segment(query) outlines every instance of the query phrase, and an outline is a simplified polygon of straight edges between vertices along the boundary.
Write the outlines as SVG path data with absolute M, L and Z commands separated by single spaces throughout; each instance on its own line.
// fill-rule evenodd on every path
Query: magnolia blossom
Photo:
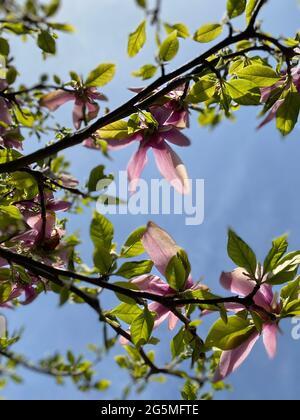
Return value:
M 279 82 L 270 87 L 262 88 L 261 91 L 261 103 L 267 103 L 270 98 L 272 94 L 276 89 L 286 87 L 283 89 L 287 90 L 291 87 L 291 83 L 286 83 L 288 74 L 285 74 Z M 274 104 L 271 109 L 271 110 L 267 116 L 259 126 L 261 128 L 270 122 L 275 119 L 278 111 L 284 103 L 286 101 L 283 99 L 278 99 Z M 291 70 L 291 75 L 292 83 L 300 94 L 300 67 L 296 67 Z
M 130 186 L 130 192 L 134 193 L 136 191 L 140 177 L 148 161 L 147 152 L 152 148 L 158 169 L 168 182 L 181 194 L 189 194 L 190 186 L 187 171 L 181 159 L 169 145 L 168 142 L 183 147 L 190 145 L 190 141 L 177 127 L 177 125 L 182 125 L 183 118 L 181 114 L 174 114 L 174 108 L 170 107 L 151 107 L 150 112 L 157 122 L 157 127 L 149 127 L 145 121 L 142 121 L 140 130 L 134 134 L 126 138 L 119 140 L 107 140 L 108 144 L 111 149 L 125 147 L 135 142 L 139 143 L 138 151 L 134 154 L 129 163 L 127 169 Z
M 158 271 L 164 276 L 168 265 L 170 261 L 181 249 L 169 234 L 154 223 L 150 222 L 144 235 L 143 234 L 142 242 L 146 251 L 155 265 Z M 145 275 L 137 278 L 132 281 L 140 290 L 152 293 L 161 296 L 173 296 L 178 293 L 157 276 L 151 275 Z M 168 320 L 169 328 L 171 331 L 176 327 L 178 320 L 177 316 L 168 308 L 159 303 L 154 302 L 149 305 L 149 310 L 156 313 L 155 324 L 155 328 L 159 326 L 163 321 Z M 195 285 L 190 277 L 186 283 L 185 290 L 207 289 L 204 285 Z
M 56 217 L 55 212 L 60 211 L 67 211 L 70 207 L 69 203 L 62 201 L 55 201 L 51 192 L 45 195 L 46 216 L 46 220 L 44 223 L 40 207 L 40 196 L 31 201 L 24 201 L 17 204 L 22 214 L 25 222 L 29 228 L 28 230 L 14 238 L 14 241 L 19 241 L 29 248 L 33 247 L 39 244 L 41 240 L 43 240 L 43 244 L 47 249 L 52 250 L 57 247 L 64 232 L 60 228 L 56 227 Z
M 259 313 L 263 321 L 262 336 L 265 348 L 267 353 L 270 358 L 274 358 L 277 350 L 277 337 L 279 330 L 278 323 L 272 320 L 269 314 L 278 315 L 281 310 L 280 304 L 276 301 L 271 285 L 263 284 L 254 297 L 255 311 Z M 216 382 L 223 380 L 230 374 L 240 367 L 249 355 L 255 344 L 260 339 L 260 334 L 256 331 L 243 343 L 238 347 L 232 350 L 223 352 L 221 358 L 220 363 L 216 372 L 214 380 Z M 249 279 L 245 274 L 245 269 L 239 268 L 231 273 L 223 273 L 220 280 L 223 287 L 228 290 L 243 297 L 249 296 L 256 286 L 255 282 Z M 226 307 L 236 312 L 243 310 L 245 308 L 238 305 L 230 305 Z
M 74 127 L 78 130 L 80 129 L 83 122 L 89 122 L 95 118 L 96 118 L 99 112 L 100 108 L 96 101 L 101 100 L 108 100 L 103 94 L 99 93 L 95 87 L 89 88 L 82 88 L 74 91 L 68 90 L 64 90 L 60 89 L 50 93 L 44 96 L 41 100 L 41 105 L 47 108 L 51 111 L 55 111 L 61 106 L 70 101 L 75 101 L 73 112 L 73 119 Z

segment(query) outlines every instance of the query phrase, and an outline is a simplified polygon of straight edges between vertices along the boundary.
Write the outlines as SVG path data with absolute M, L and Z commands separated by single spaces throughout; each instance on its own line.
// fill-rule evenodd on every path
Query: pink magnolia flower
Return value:
M 181 249 L 170 235 L 165 231 L 152 222 L 150 222 L 142 239 L 142 242 L 146 251 L 155 265 L 158 271 L 164 276 L 168 265 L 170 261 Z M 132 283 L 139 287 L 140 290 L 152 293 L 161 296 L 173 296 L 178 293 L 157 276 L 151 275 L 144 275 L 133 280 Z M 163 321 L 168 320 L 170 330 L 172 330 L 176 327 L 178 320 L 177 316 L 168 308 L 159 303 L 154 302 L 149 305 L 149 310 L 156 313 L 155 324 L 156 329 Z M 204 286 L 194 284 L 190 276 L 185 286 L 185 290 L 208 289 Z
M 272 320 L 269 314 L 278 315 L 281 310 L 280 304 L 276 302 L 271 285 L 263 284 L 260 289 L 254 297 L 255 311 L 259 313 L 264 322 L 262 330 L 262 336 L 265 348 L 267 353 L 270 358 L 274 358 L 277 350 L 277 337 L 279 330 L 278 323 Z M 245 342 L 238 347 L 232 350 L 223 352 L 220 361 L 218 368 L 215 374 L 214 381 L 217 382 L 225 379 L 226 377 L 239 368 L 249 355 L 260 336 L 259 332 L 254 332 Z M 223 287 L 233 293 L 243 297 L 249 296 L 257 284 L 245 275 L 245 269 L 239 268 L 231 273 L 223 273 L 220 280 Z M 236 312 L 243 310 L 245 308 L 238 305 L 229 305 L 226 309 L 231 309 Z
M 54 200 L 52 193 L 48 193 L 45 198 L 46 212 L 46 219 L 45 230 L 43 233 L 44 223 L 43 218 L 41 213 L 39 197 L 37 197 L 32 201 L 23 201 L 17 205 L 22 213 L 24 220 L 30 229 L 14 238 L 14 241 L 20 241 L 26 246 L 33 247 L 39 244 L 43 238 L 43 246 L 50 250 L 55 249 L 64 233 L 60 228 L 56 227 L 56 217 L 55 212 L 60 211 L 67 211 L 70 207 L 70 203 Z
M 300 95 L 300 67 L 292 68 L 291 75 L 291 82 L 287 84 L 287 74 L 284 74 L 280 81 L 270 87 L 262 88 L 261 91 L 261 103 L 267 103 L 271 96 L 273 92 L 277 89 L 285 86 L 285 90 L 289 89 L 292 82 Z M 284 103 L 286 101 L 283 99 L 278 99 L 274 104 L 266 118 L 261 123 L 258 128 L 261 128 L 270 122 L 275 119 L 278 111 Z
M 107 100 L 107 98 L 102 94 L 98 92 L 96 88 L 93 87 L 89 88 L 82 88 L 74 91 L 70 90 L 64 90 L 60 89 L 56 91 L 50 93 L 44 96 L 41 100 L 40 104 L 47 108 L 51 111 L 55 111 L 61 106 L 70 101 L 75 101 L 73 112 L 73 119 L 74 127 L 78 130 L 80 129 L 83 122 L 89 122 L 97 117 L 99 112 L 100 108 L 96 101 L 103 100 Z
M 130 192 L 133 193 L 136 191 L 140 177 L 148 161 L 147 152 L 152 148 L 157 166 L 163 177 L 181 194 L 189 194 L 190 186 L 186 168 L 180 158 L 169 145 L 168 142 L 172 143 L 178 146 L 185 147 L 190 145 L 190 140 L 177 128 L 177 124 L 182 124 L 182 116 L 174 117 L 174 108 L 160 107 L 155 106 L 150 109 L 152 115 L 157 122 L 157 127 L 151 127 L 144 121 L 141 122 L 141 128 L 137 133 L 120 140 L 107 140 L 110 149 L 117 149 L 125 147 L 135 142 L 139 143 L 138 151 L 134 154 L 129 163 L 127 168 Z M 169 122 L 172 118 L 172 123 Z

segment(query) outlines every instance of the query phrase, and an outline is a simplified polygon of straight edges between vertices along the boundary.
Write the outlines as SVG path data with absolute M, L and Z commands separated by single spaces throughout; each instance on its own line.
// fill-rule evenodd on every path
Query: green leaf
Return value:
M 93 192 L 98 191 L 98 187 L 99 181 L 105 180 L 105 186 L 107 180 L 107 187 L 109 182 L 112 182 L 112 176 L 106 176 L 104 172 L 105 168 L 103 165 L 99 165 L 92 170 L 90 174 L 89 180 L 87 184 L 87 187 L 89 192 Z
M 114 228 L 111 222 L 105 217 L 99 213 L 95 212 L 93 218 L 90 229 L 90 235 L 95 247 L 98 248 L 103 247 L 109 250 L 111 249 L 114 232 Z
M 188 380 L 183 387 L 181 393 L 183 400 L 188 401 L 194 401 L 198 400 L 198 397 L 199 385 Z
M 101 380 L 97 382 L 96 383 L 94 386 L 95 389 L 101 392 L 103 392 L 109 389 L 111 385 L 111 381 L 107 380 Z
M 108 140 L 121 140 L 128 137 L 128 126 L 127 122 L 123 120 L 119 120 L 111 124 L 109 124 L 104 127 L 97 132 L 101 139 Z
M 237 72 L 239 78 L 248 80 L 254 83 L 258 87 L 267 87 L 272 86 L 278 82 L 279 80 L 278 74 L 274 70 L 267 66 L 255 64 L 256 65 L 251 65 L 242 69 Z
M 122 265 L 119 269 L 115 274 L 118 276 L 123 277 L 127 279 L 131 279 L 138 276 L 150 273 L 153 267 L 153 262 L 149 260 L 144 260 L 146 261 L 132 262 L 128 262 Z
M 228 15 L 230 19 L 237 17 L 244 13 L 244 12 L 246 8 L 246 4 L 247 4 L 246 0 L 227 0 L 227 9 Z
M 213 325 L 210 331 L 206 340 L 205 347 L 210 348 L 216 347 L 217 348 L 224 351 L 232 350 L 236 348 L 246 341 L 256 330 L 255 326 L 251 325 L 249 320 L 246 320 L 237 316 L 233 316 L 228 318 L 227 324 L 220 319 Z
M 288 283 L 285 287 L 282 288 L 280 295 L 283 300 L 287 302 L 293 301 L 298 299 L 299 298 L 300 290 L 300 277 L 297 278 L 297 279 L 293 281 Z
M 177 31 L 173 31 L 163 42 L 160 47 L 159 52 L 159 58 L 161 62 L 168 62 L 175 58 L 179 50 L 179 42 L 177 34 Z
M 45 13 L 46 17 L 51 17 L 55 15 L 58 11 L 59 9 L 61 4 L 61 0 L 51 0 L 47 5 L 43 6 L 43 9 Z
M 185 330 L 183 327 L 175 336 L 172 340 L 170 344 L 171 352 L 173 360 L 174 359 L 179 356 L 184 352 L 185 348 L 185 344 L 184 340 L 185 334 Z
M 12 287 L 10 283 L 6 282 L 1 282 L 0 285 L 0 304 L 2 304 L 6 302 L 9 298 L 11 294 L 12 290 Z
M 113 263 L 113 258 L 108 249 L 103 246 L 98 245 L 95 249 L 94 254 L 94 263 L 95 267 L 99 270 L 99 273 L 103 275 L 107 274 L 111 271 Z
M 34 116 L 32 114 L 29 109 L 25 108 L 21 108 L 16 106 L 14 108 L 14 113 L 17 120 L 19 124 L 25 127 L 32 128 L 34 124 L 35 120 Z
M 146 20 L 144 20 L 138 27 L 134 32 L 129 35 L 128 44 L 128 53 L 129 57 L 133 57 L 137 55 L 143 47 L 145 45 L 147 37 L 146 34 Z
M 147 7 L 147 0 L 135 0 L 138 6 L 144 9 L 148 8 Z
M 143 310 L 136 304 L 134 304 L 122 303 L 110 312 L 110 313 L 129 325 L 139 316 L 143 314 Z
M 121 250 L 121 257 L 124 258 L 129 258 L 136 257 L 144 253 L 145 251 L 144 247 L 141 240 L 143 236 L 146 231 L 146 226 L 145 228 L 144 226 L 137 229 L 133 232 L 130 235 L 127 239 Z
M 39 35 L 38 36 L 37 42 L 40 49 L 42 49 L 45 53 L 54 54 L 56 53 L 56 42 L 52 35 L 47 31 L 41 31 Z
M 194 35 L 194 40 L 201 43 L 206 43 L 210 42 L 214 40 L 222 34 L 223 30 L 223 26 L 219 24 L 215 23 L 217 24 L 207 24 L 199 28 Z
M 173 289 L 177 291 L 183 291 L 185 287 L 188 277 L 190 273 L 190 266 L 189 269 L 180 255 L 179 252 L 176 256 L 172 257 L 167 266 L 165 275 L 169 285 Z
M 9 55 L 10 51 L 10 47 L 8 41 L 4 38 L 1 37 L 0 40 L 0 55 L 7 57 Z
M 85 83 L 86 86 L 91 87 L 101 87 L 107 84 L 114 78 L 116 71 L 116 65 L 111 63 L 105 63 L 101 64 L 90 73 Z
M 246 10 L 246 18 L 247 24 L 249 24 L 251 19 L 259 0 L 248 0 Z
M 133 321 L 130 328 L 132 340 L 136 347 L 139 347 L 146 344 L 149 340 L 154 326 L 154 321 L 155 315 L 145 308 L 143 312 Z
M 264 272 L 267 273 L 276 267 L 277 264 L 286 252 L 288 248 L 287 235 L 282 236 L 276 239 L 272 242 L 272 247 L 267 256 L 264 262 Z
M 299 93 L 294 91 L 289 91 L 283 103 L 277 112 L 276 117 L 276 121 L 277 127 L 284 137 L 292 132 L 298 120 L 300 108 L 300 97 Z
M 215 94 L 217 82 L 216 79 L 208 79 L 202 78 L 204 79 L 201 79 L 193 85 L 187 97 L 187 101 L 191 103 L 197 103 L 204 102 L 212 98 L 213 95 Z
M 131 282 L 117 282 L 113 284 L 120 287 L 121 287 L 125 289 L 138 291 L 140 290 L 138 286 L 135 284 Z M 127 295 L 117 292 L 116 295 L 120 301 L 130 305 L 132 305 L 136 304 L 136 300 L 133 298 L 127 296 Z
M 188 38 L 190 35 L 188 27 L 184 24 L 182 23 L 178 23 L 171 25 L 167 23 L 165 23 L 164 26 L 167 33 L 170 34 L 174 32 L 175 31 L 177 31 L 177 36 L 181 38 Z
M 300 263 L 300 251 L 296 251 L 286 255 L 278 261 L 275 268 L 269 273 L 268 279 L 268 283 L 273 285 L 277 285 L 285 283 L 294 280 L 298 270 Z
M 19 158 L 22 157 L 21 153 L 13 149 L 0 149 L 0 164 L 10 162 Z
M 229 228 L 228 239 L 228 244 L 227 248 L 229 256 L 236 265 L 243 268 L 254 278 L 256 274 L 257 260 L 255 255 L 252 249 L 233 231 Z
M 232 99 L 237 103 L 241 105 L 248 106 L 255 106 L 260 104 L 261 98 L 261 94 L 258 87 L 252 82 L 248 80 L 240 79 L 233 79 L 229 81 L 231 82 L 226 82 L 226 87 L 229 94 Z
M 141 80 L 147 80 L 153 78 L 157 71 L 157 66 L 151 64 L 147 64 L 143 66 L 138 70 L 131 73 L 134 77 L 138 77 L 143 79 Z

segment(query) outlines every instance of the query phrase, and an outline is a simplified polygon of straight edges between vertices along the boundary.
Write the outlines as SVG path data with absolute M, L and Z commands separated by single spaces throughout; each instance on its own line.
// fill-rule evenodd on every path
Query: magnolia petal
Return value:
M 46 95 L 42 98 L 40 102 L 41 106 L 43 106 L 47 108 L 51 111 L 55 111 L 56 110 L 61 106 L 68 102 L 68 101 L 75 100 L 76 96 L 75 93 L 69 92 L 67 92 L 63 90 L 57 90 Z
M 186 147 L 191 145 L 191 143 L 190 139 L 175 128 L 172 129 L 166 132 L 164 136 L 166 140 L 178 146 Z
M 227 290 L 235 294 L 237 294 L 243 297 L 248 296 L 253 290 L 256 284 L 245 275 L 245 269 L 241 268 L 238 268 L 232 272 L 227 273 L 223 272 L 221 275 L 220 282 L 223 287 Z
M 153 147 L 153 150 L 157 166 L 160 172 L 165 178 L 180 194 L 189 194 L 190 190 L 190 184 L 189 179 L 186 168 L 183 163 L 179 157 L 171 148 L 165 141 Z
M 172 331 L 176 328 L 177 322 L 178 324 L 179 319 L 176 315 L 171 312 L 170 311 L 169 318 L 168 327 L 170 331 Z
M 73 111 L 73 123 L 76 130 L 79 130 L 83 121 L 84 121 L 85 116 L 84 115 L 85 102 L 84 101 L 80 99 L 76 99 Z
M 150 222 L 147 227 L 145 234 L 143 235 L 142 242 L 146 251 L 149 255 L 151 259 L 154 263 L 157 269 L 165 276 L 166 269 L 170 261 L 178 252 L 180 248 L 169 234 L 154 223 Z
M 276 118 L 276 116 L 277 112 L 284 103 L 285 100 L 283 98 L 282 100 L 278 100 L 273 106 L 270 112 L 267 116 L 258 127 L 259 130 L 261 128 L 270 122 L 274 119 Z
M 237 348 L 233 350 L 223 352 L 221 358 L 220 363 L 214 377 L 214 383 L 224 380 L 228 376 L 239 368 L 248 357 L 259 338 L 259 334 L 255 332 L 250 338 Z
M 140 177 L 146 165 L 148 160 L 147 155 L 147 151 L 149 150 L 149 146 L 146 143 L 142 142 L 138 150 L 132 157 L 128 165 L 127 171 L 128 173 L 128 179 L 130 184 L 129 187 L 129 191 L 132 193 L 136 192 Z
M 144 275 L 136 278 L 131 281 L 134 284 L 141 290 L 144 291 L 158 295 L 162 296 L 170 294 L 171 290 L 168 284 L 164 282 L 157 276 L 148 275 Z
M 148 308 L 150 311 L 156 313 L 155 321 L 154 324 L 154 328 L 158 328 L 170 315 L 170 310 L 162 305 L 158 303 L 154 302 L 149 305 Z
M 262 335 L 263 335 L 263 340 L 265 348 L 270 359 L 274 359 L 276 355 L 277 351 L 277 337 L 279 329 L 278 328 L 277 324 L 274 323 L 264 324 Z

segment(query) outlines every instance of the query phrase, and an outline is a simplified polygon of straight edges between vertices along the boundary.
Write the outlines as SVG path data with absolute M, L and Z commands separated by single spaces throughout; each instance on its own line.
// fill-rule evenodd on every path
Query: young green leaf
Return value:
M 95 247 L 98 248 L 103 247 L 110 251 L 112 244 L 114 233 L 114 228 L 112 223 L 105 217 L 99 213 L 95 212 L 93 218 L 90 229 L 90 235 Z
M 300 108 L 300 97 L 299 93 L 294 91 L 289 91 L 283 103 L 278 110 L 276 116 L 276 124 L 278 129 L 284 137 L 292 132 L 298 120 Z
M 86 86 L 91 87 L 101 87 L 107 84 L 114 78 L 116 71 L 116 65 L 111 63 L 105 63 L 101 64 L 90 73 L 85 83 Z
M 165 23 L 164 26 L 167 33 L 170 34 L 175 31 L 177 31 L 177 36 L 184 39 L 189 37 L 190 35 L 188 27 L 184 24 L 182 23 L 178 23 L 171 25 L 167 23 Z
M 128 262 L 122 265 L 119 269 L 115 274 L 118 276 L 123 277 L 127 279 L 131 279 L 135 277 L 150 273 L 153 267 L 153 262 L 149 260 L 145 260 L 145 261 L 132 262 Z
M 159 58 L 161 62 L 168 62 L 175 58 L 179 50 L 179 43 L 178 38 L 177 31 L 175 30 L 164 40 L 160 47 L 159 54 Z
M 256 274 L 257 261 L 256 257 L 253 251 L 235 232 L 230 229 L 228 235 L 228 244 L 227 248 L 229 256 L 236 265 L 243 268 L 254 278 Z
M 175 290 L 180 291 L 184 290 L 188 277 L 190 273 L 190 267 L 188 267 L 183 258 L 178 254 L 171 259 L 166 269 L 165 275 L 168 282 L 171 288 Z
M 256 327 L 250 324 L 250 321 L 246 319 L 246 320 L 237 316 L 233 316 L 228 318 L 227 324 L 220 319 L 213 325 L 210 331 L 206 340 L 205 347 L 207 348 L 211 348 L 215 347 L 221 350 L 225 351 L 232 350 L 236 348 L 244 342 L 256 331 Z
M 244 12 L 246 8 L 246 4 L 247 4 L 246 0 L 227 0 L 227 9 L 228 15 L 230 19 L 237 17 L 244 13 Z
M 148 342 L 151 336 L 154 325 L 154 321 L 155 315 L 150 312 L 148 308 L 145 308 L 143 312 L 133 321 L 130 328 L 132 340 L 136 347 L 140 347 Z
M 47 31 L 41 31 L 39 35 L 38 36 L 37 43 L 40 49 L 44 51 L 45 53 L 54 54 L 56 53 L 56 42 L 52 35 Z
M 118 318 L 122 321 L 130 325 L 138 316 L 142 315 L 143 311 L 137 304 L 132 304 L 122 303 L 110 312 L 110 313 Z
M 207 24 L 199 28 L 194 35 L 194 40 L 201 43 L 207 43 L 212 41 L 219 37 L 222 33 L 223 29 L 222 25 L 215 23 L 217 24 Z
M 274 269 L 279 261 L 283 256 L 286 252 L 288 247 L 287 236 L 287 235 L 282 236 L 276 239 L 272 242 L 272 247 L 267 256 L 264 262 L 264 272 L 267 273 Z
M 210 99 L 215 94 L 217 83 L 216 79 L 203 79 L 205 78 L 201 79 L 193 85 L 187 97 L 187 101 L 191 103 L 197 103 L 204 102 Z
M 260 0 L 248 0 L 246 10 L 246 20 L 247 24 L 249 24 L 256 7 L 259 1 Z
M 122 248 L 121 253 L 121 257 L 124 258 L 130 258 L 138 256 L 144 253 L 145 251 L 144 247 L 141 240 L 143 236 L 146 231 L 146 227 L 140 227 L 130 234 Z
M 120 140 L 125 138 L 128 137 L 128 123 L 124 120 L 120 120 L 113 123 L 109 124 L 102 128 L 97 132 L 100 138 L 104 139 L 105 140 Z
M 255 106 L 260 104 L 261 98 L 261 94 L 259 88 L 252 82 L 248 80 L 240 79 L 233 79 L 226 83 L 226 88 L 231 98 L 237 103 L 241 105 L 248 106 Z
M 149 64 L 147 64 L 143 66 L 138 70 L 131 73 L 134 77 L 138 77 L 142 79 L 143 80 L 147 80 L 153 78 L 157 71 L 157 66 Z
M 145 45 L 147 37 L 146 34 L 146 21 L 144 20 L 138 27 L 134 32 L 129 35 L 128 44 L 128 53 L 129 57 L 133 57 L 137 55 L 143 47 Z
M 275 84 L 279 81 L 279 77 L 277 73 L 271 68 L 267 66 L 259 65 L 255 64 L 244 68 L 238 71 L 237 74 L 239 78 L 248 80 L 253 83 L 258 87 L 267 87 L 271 86 Z

